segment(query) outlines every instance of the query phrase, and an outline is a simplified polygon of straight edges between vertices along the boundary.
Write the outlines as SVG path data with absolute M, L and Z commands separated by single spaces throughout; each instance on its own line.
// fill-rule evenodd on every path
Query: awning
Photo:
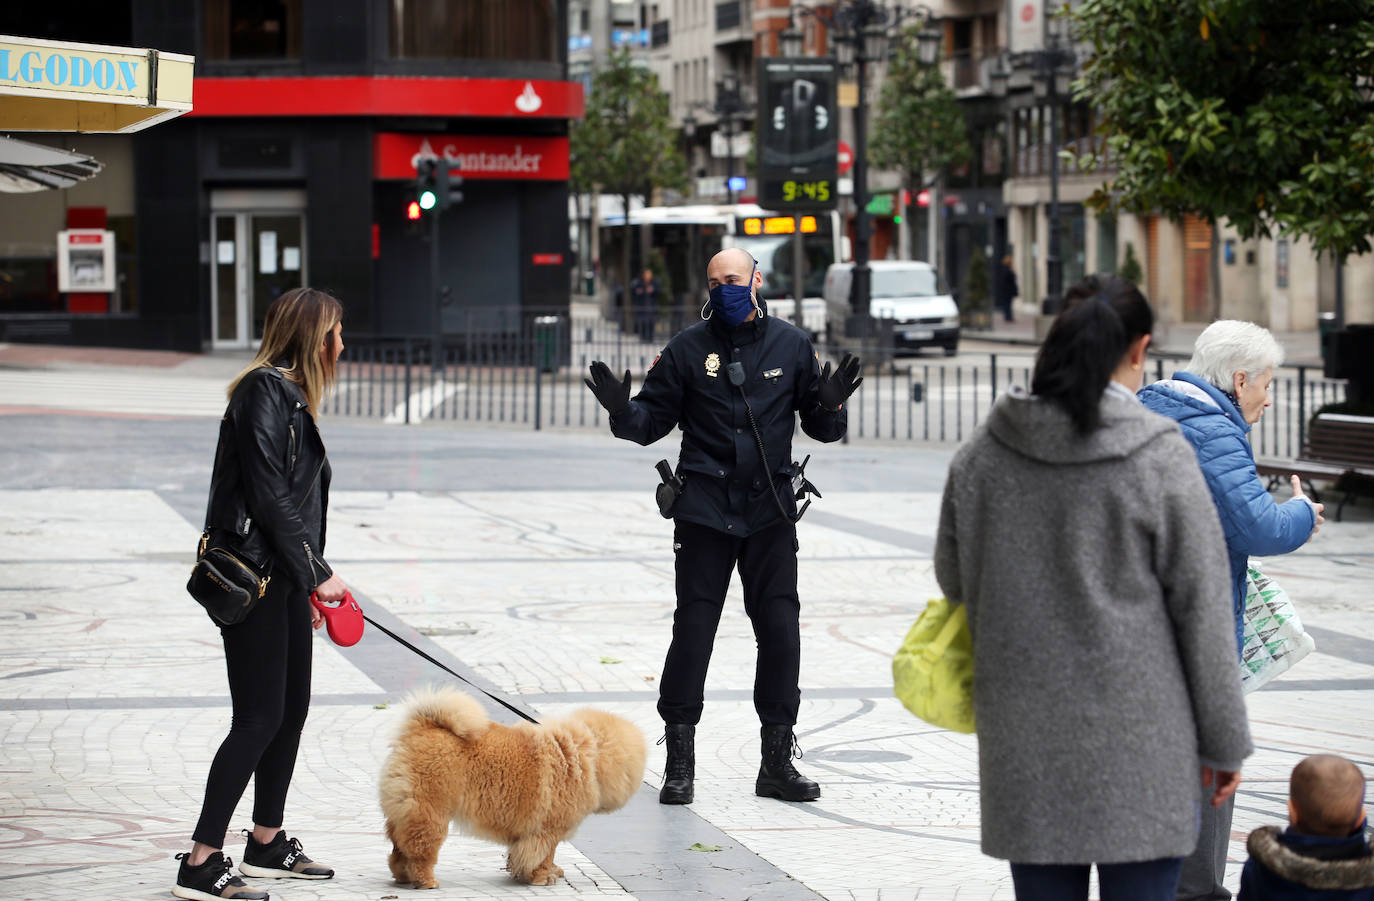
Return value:
M 118 133 L 134 132 L 192 110 L 194 56 L 152 50 L 33 39 L 0 35 L 0 131 L 85 132 Z
M 41 145 L 0 137 L 0 193 L 22 193 L 65 188 L 99 173 L 103 167 L 97 160 L 81 154 Z

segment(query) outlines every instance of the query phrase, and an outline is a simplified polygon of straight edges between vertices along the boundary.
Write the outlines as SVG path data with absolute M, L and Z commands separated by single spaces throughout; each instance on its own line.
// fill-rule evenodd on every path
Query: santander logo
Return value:
M 522 113 L 531 114 L 539 110 L 543 103 L 542 99 L 535 91 L 531 82 L 527 81 L 521 94 L 518 95 L 514 102 L 516 109 Z

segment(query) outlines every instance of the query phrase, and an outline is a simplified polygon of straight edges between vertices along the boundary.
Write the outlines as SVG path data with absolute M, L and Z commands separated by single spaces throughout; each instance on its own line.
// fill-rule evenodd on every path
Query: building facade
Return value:
M 582 87 L 567 81 L 568 0 L 509 0 L 458 5 L 440 0 L 198 0 L 130 0 L 124 42 L 191 54 L 197 58 L 192 114 L 132 137 L 77 136 L 62 143 L 107 161 L 103 175 L 68 191 L 0 199 L 0 265 L 23 275 L 26 288 L 0 297 L 0 336 L 188 350 L 255 346 L 266 306 L 283 291 L 305 283 L 332 291 L 344 302 L 348 332 L 358 336 L 428 336 L 438 303 L 444 333 L 459 333 L 477 310 L 533 311 L 566 308 L 569 300 L 568 126 L 583 111 Z M 45 280 L 42 262 L 72 206 L 101 217 L 118 238 L 120 282 L 105 309 L 76 314 Z M 407 220 L 416 160 L 427 155 L 444 158 L 463 176 L 462 199 L 440 218 L 440 285 L 431 284 L 428 223 Z M 91 40 L 67 20 L 43 21 L 49 38 Z M 118 16 L 105 18 L 104 28 L 120 28 Z

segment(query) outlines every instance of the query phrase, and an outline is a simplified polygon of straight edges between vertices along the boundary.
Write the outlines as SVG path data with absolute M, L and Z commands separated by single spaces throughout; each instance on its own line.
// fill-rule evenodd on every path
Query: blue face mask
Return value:
M 748 281 L 738 284 L 720 284 L 709 291 L 709 305 L 712 311 L 719 314 L 728 325 L 737 326 L 743 323 L 755 309 L 752 293 L 756 264 L 751 269 Z

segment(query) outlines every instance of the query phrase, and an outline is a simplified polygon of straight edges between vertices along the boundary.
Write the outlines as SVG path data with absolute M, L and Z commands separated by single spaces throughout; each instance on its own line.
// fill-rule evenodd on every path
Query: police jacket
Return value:
M 678 467 L 685 486 L 673 509 L 674 520 L 701 524 L 741 538 L 781 520 L 778 504 L 767 495 L 774 488 L 789 516 L 795 513 L 795 499 L 789 483 L 793 473 L 791 444 L 798 412 L 804 432 L 819 441 L 832 442 L 844 437 L 847 424 L 846 410 L 826 411 L 817 401 L 820 367 L 808 335 L 791 323 L 769 317 L 761 300 L 761 313 L 751 321 L 730 328 L 717 316 L 686 328 L 671 339 L 649 371 L 640 390 L 625 410 L 610 418 L 613 435 L 648 446 L 677 426 L 683 432 Z M 731 383 L 727 368 L 735 361 L 743 365 L 743 393 Z M 764 466 L 750 422 L 745 396 L 769 459 Z
M 262 367 L 247 374 L 235 389 L 221 422 L 206 517 L 211 543 L 231 547 L 262 568 L 309 591 L 333 574 L 323 557 L 328 496 L 331 473 L 322 439 L 299 389 L 274 367 Z

